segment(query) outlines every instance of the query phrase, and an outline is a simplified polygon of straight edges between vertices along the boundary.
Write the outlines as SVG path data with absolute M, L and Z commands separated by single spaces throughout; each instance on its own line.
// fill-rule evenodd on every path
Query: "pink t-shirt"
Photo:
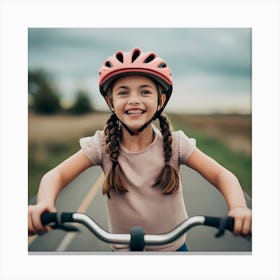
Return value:
M 163 138 L 161 133 L 154 125 L 155 137 L 152 143 L 146 148 L 139 152 L 130 152 L 121 145 L 118 161 L 128 179 L 128 192 L 124 194 L 120 194 L 112 190 L 110 192 L 111 199 L 107 199 L 107 209 L 109 221 L 109 228 L 112 233 L 129 233 L 132 226 L 142 226 L 147 234 L 158 234 L 165 233 L 171 230 L 187 218 L 187 214 L 183 198 L 181 181 L 179 190 L 175 194 L 167 195 L 162 194 L 161 190 L 156 187 L 152 187 L 164 164 L 163 143 Z M 101 166 L 105 174 L 111 169 L 112 164 L 108 154 L 105 151 L 104 131 L 97 131 L 94 136 L 80 139 L 80 144 L 82 149 L 93 164 Z M 178 170 L 181 163 L 185 164 L 195 148 L 195 140 L 189 138 L 181 131 L 172 132 L 173 139 L 172 144 L 172 156 L 170 164 Z M 144 250 L 169 251 L 176 251 L 185 241 L 185 235 L 175 241 L 169 244 L 161 246 L 147 246 Z M 114 244 L 113 249 L 117 251 L 128 251 L 128 246 L 120 244 Z

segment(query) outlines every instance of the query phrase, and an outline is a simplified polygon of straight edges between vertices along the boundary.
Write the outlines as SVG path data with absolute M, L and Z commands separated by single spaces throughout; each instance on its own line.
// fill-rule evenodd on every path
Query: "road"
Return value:
M 105 199 L 102 194 L 101 190 L 102 180 L 102 173 L 100 167 L 92 167 L 78 177 L 61 192 L 57 200 L 56 206 L 58 211 L 81 211 L 93 217 L 103 228 L 108 229 Z M 96 237 L 83 226 L 79 226 L 81 232 L 77 233 L 66 233 L 60 230 L 53 230 L 42 236 L 35 236 L 29 239 L 29 253 L 64 252 L 86 253 L 95 252 L 111 252 L 110 245 L 98 240 Z M 189 216 L 197 215 L 220 216 L 225 216 L 227 213 L 227 208 L 224 199 L 218 191 L 196 172 L 186 167 L 182 167 L 181 172 L 183 180 L 184 190 L 184 197 L 187 210 Z M 187 244 L 191 252 L 196 253 L 212 253 L 216 252 L 227 253 L 250 253 L 252 248 L 251 242 L 241 237 L 236 237 L 232 234 L 227 232 L 222 238 L 215 238 L 216 229 L 203 226 L 191 228 L 187 235 Z M 248 205 L 251 209 L 251 199 L 246 196 Z

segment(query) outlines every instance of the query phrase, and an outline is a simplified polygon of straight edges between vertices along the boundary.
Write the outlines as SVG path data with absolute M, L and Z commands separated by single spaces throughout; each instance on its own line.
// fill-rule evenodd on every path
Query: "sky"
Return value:
M 99 92 L 98 83 L 98 72 L 107 57 L 119 50 L 128 51 L 135 47 L 139 47 L 144 51 L 154 51 L 165 60 L 172 72 L 174 87 L 172 96 L 166 108 L 169 112 L 196 113 L 251 113 L 251 54 L 251 28 L 246 28 L 28 28 L 28 66 L 29 70 L 43 69 L 52 75 L 65 104 L 69 104 L 73 100 L 78 89 L 87 90 L 97 109 L 105 109 L 106 105 Z

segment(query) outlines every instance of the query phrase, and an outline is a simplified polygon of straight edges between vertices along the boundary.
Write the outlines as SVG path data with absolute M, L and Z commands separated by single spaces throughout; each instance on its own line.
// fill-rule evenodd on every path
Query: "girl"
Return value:
M 136 225 L 144 228 L 146 233 L 153 234 L 168 232 L 187 218 L 182 192 L 182 187 L 179 172 L 179 165 L 184 164 L 196 170 L 222 193 L 227 203 L 229 210 L 228 215 L 235 218 L 234 233 L 246 235 L 251 233 L 251 210 L 247 208 L 241 187 L 237 179 L 234 175 L 198 149 L 193 140 L 189 138 L 181 131 L 171 132 L 169 121 L 162 113 L 171 95 L 173 83 L 170 70 L 165 62 L 153 52 L 144 53 L 141 49 L 136 48 L 129 52 L 119 51 L 106 60 L 99 73 L 99 84 L 101 93 L 105 99 L 112 113 L 103 131 L 97 131 L 94 136 L 80 139 L 81 150 L 43 176 L 40 185 L 37 198 L 37 204 L 29 207 L 29 220 L 28 227 L 30 235 L 45 233 L 50 227 L 43 227 L 40 221 L 41 214 L 46 211 L 55 211 L 55 200 L 61 189 L 87 168 L 94 165 L 101 165 L 105 175 L 103 194 L 107 196 L 107 202 L 110 230 L 115 233 L 128 233 L 131 227 Z M 188 250 L 185 244 L 185 235 L 168 245 L 145 248 L 149 250 L 174 251 Z M 124 245 L 113 245 L 113 249 L 119 251 L 129 249 Z M 151 122 L 159 118 L 160 130 L 155 127 Z

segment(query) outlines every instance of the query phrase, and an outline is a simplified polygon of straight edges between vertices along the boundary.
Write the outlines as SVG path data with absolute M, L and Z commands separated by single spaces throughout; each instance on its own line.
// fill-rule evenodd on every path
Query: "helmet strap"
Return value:
M 150 123 L 158 117 L 158 110 L 151 119 L 151 120 L 147 122 L 142 126 L 139 128 L 135 130 L 130 129 L 128 126 L 119 120 L 119 121 L 122 125 L 128 132 L 131 136 L 136 136 L 140 134 L 144 129 L 150 125 Z

